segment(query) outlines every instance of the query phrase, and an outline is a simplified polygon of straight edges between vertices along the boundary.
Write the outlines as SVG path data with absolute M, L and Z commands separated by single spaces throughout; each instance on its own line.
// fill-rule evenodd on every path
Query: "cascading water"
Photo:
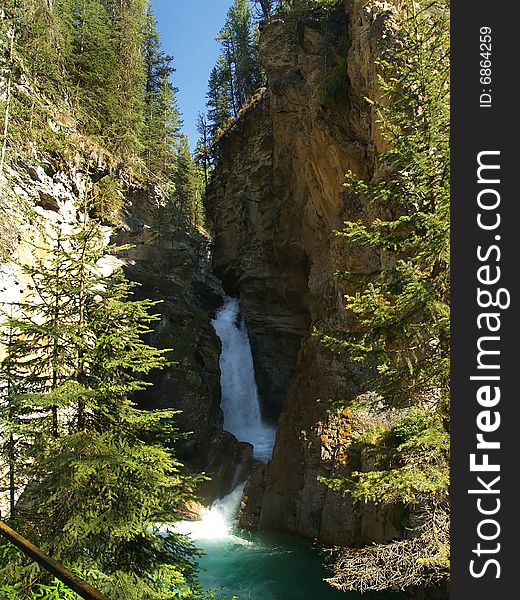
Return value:
M 243 319 L 238 318 L 240 314 L 238 298 L 226 297 L 223 305 L 211 322 L 222 345 L 220 359 L 221 381 L 221 406 L 224 416 L 223 426 L 226 431 L 233 433 L 238 440 L 251 443 L 254 447 L 253 458 L 266 463 L 271 457 L 276 433 L 275 427 L 263 422 L 259 397 L 255 379 L 253 361 L 247 330 Z M 196 540 L 223 540 L 229 538 L 240 540 L 231 533 L 236 521 L 245 484 L 242 483 L 225 497 L 213 503 L 212 507 L 204 509 L 200 521 L 187 521 L 179 523 L 175 526 L 176 531 L 189 535 Z
M 362 598 L 357 594 L 345 594 L 328 586 L 323 580 L 326 575 L 320 555 L 309 542 L 280 535 L 240 530 L 235 526 L 245 484 L 241 484 L 228 495 L 204 509 L 200 521 L 184 521 L 174 525 L 174 531 L 190 536 L 198 547 L 206 553 L 198 559 L 200 567 L 199 579 L 204 588 L 218 590 L 229 596 L 236 596 L 242 600 L 357 600 Z M 255 381 L 252 355 L 246 327 L 240 316 L 238 299 L 226 298 L 223 307 L 218 311 L 212 324 L 222 344 L 220 361 L 222 397 L 221 404 L 224 415 L 224 429 L 232 433 L 241 441 L 250 442 L 254 447 L 254 458 L 266 462 L 271 458 L 275 437 L 275 428 L 262 420 L 259 397 Z M 377 599 L 390 598 L 397 600 L 388 594 Z
M 274 427 L 264 422 L 262 418 L 259 396 L 255 380 L 253 361 L 247 330 L 243 319 L 239 319 L 239 299 L 227 297 L 223 306 L 217 313 L 215 319 L 211 322 L 222 344 L 222 350 L 220 358 L 221 380 L 221 388 L 222 394 L 221 405 L 224 415 L 224 429 L 234 434 L 238 440 L 251 443 L 254 447 L 253 457 L 263 462 L 267 462 L 271 457 L 275 439 L 276 431 Z
M 183 521 L 175 525 L 175 532 L 190 536 L 194 541 L 209 540 L 231 540 L 241 543 L 241 539 L 233 534 L 233 528 L 235 524 L 239 509 L 245 485 L 245 483 L 238 485 L 230 494 L 214 502 L 211 507 L 203 509 L 200 521 Z

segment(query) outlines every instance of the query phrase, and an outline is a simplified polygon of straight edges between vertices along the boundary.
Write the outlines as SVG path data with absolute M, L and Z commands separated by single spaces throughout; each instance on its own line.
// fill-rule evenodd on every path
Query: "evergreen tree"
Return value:
M 223 81 L 228 89 L 228 99 L 230 112 L 235 120 L 238 115 L 238 112 L 240 108 L 240 100 L 238 96 L 238 92 L 236 87 L 235 64 L 235 55 L 234 40 L 229 29 L 226 26 L 219 34 L 216 39 L 221 42 L 222 50 L 222 57 L 225 62 L 226 67 L 220 71 L 225 78 Z
M 361 451 L 369 454 L 380 470 L 352 474 L 352 480 L 338 479 L 328 483 L 336 489 L 352 494 L 355 500 L 402 504 L 409 512 L 410 540 L 340 553 L 332 583 L 341 589 L 372 590 L 438 585 L 448 576 L 449 536 L 448 496 L 449 476 L 449 300 L 449 12 L 444 0 L 433 3 L 409 1 L 402 3 L 395 15 L 396 39 L 381 61 L 383 99 L 377 106 L 389 150 L 381 156 L 380 174 L 367 181 L 348 176 L 347 190 L 370 205 L 367 213 L 379 217 L 348 223 L 339 235 L 349 248 L 365 248 L 380 256 L 380 267 L 369 275 L 341 274 L 353 291 L 347 297 L 347 308 L 353 316 L 352 328 L 340 334 L 322 336 L 324 342 L 336 352 L 372 368 L 376 373 L 370 384 L 388 407 L 410 408 L 390 430 L 380 428 L 368 432 L 356 441 Z M 387 565 L 376 573 L 375 565 Z
M 192 220 L 193 226 L 197 229 L 201 229 L 205 227 L 206 220 L 206 216 L 204 204 L 204 200 L 207 188 L 205 181 L 205 173 L 203 168 L 195 162 L 195 158 L 194 160 L 195 195 L 193 203 L 192 214 Z
M 17 155 L 34 141 L 33 124 L 37 121 L 39 130 L 46 127 L 39 122 L 48 116 L 42 102 L 38 102 L 36 94 L 27 92 L 26 86 L 19 86 L 20 81 L 30 81 L 32 90 L 57 103 L 62 103 L 62 97 L 66 97 L 64 57 L 69 51 L 70 33 L 71 0 L 56 0 L 55 4 L 42 3 L 35 0 L 9 0 L 2 4 L 0 15 L 0 67 L 7 78 L 7 91 L 5 105 L 1 100 L 3 133 L 2 146 L 1 171 L 7 154 Z M 52 131 L 47 137 L 52 137 Z
M 19 79 L 21 71 L 29 75 L 32 88 L 62 108 L 71 103 L 85 133 L 98 139 L 120 159 L 126 160 L 137 157 L 141 152 L 145 112 L 144 103 L 146 73 L 144 45 L 147 16 L 150 10 L 148 0 L 54 0 L 48 3 L 37 0 L 10 0 L 17 12 L 17 36 L 16 51 L 18 70 L 14 76 Z M 17 119 L 26 136 L 27 121 L 34 122 L 41 128 L 43 106 L 35 98 L 26 98 L 22 92 L 18 97 Z M 20 140 L 13 140 L 13 144 L 20 144 Z M 28 134 L 34 137 L 32 129 Z
M 6 48 L 0 60 L 0 69 L 6 73 L 5 98 L 2 102 L 2 136 L 0 154 L 0 176 L 3 175 L 8 139 L 12 98 L 12 93 L 14 73 L 14 60 L 15 38 L 17 33 L 16 10 L 16 6 L 14 2 L 9 2 L 0 12 L 0 48 Z
M 19 42 L 17 48 L 23 61 L 23 66 L 30 74 L 32 83 L 45 93 L 50 95 L 53 100 L 59 97 L 60 93 L 66 93 L 67 75 L 67 70 L 73 51 L 73 17 L 76 6 L 77 0 L 53 0 L 53 2 L 43 2 L 39 0 L 16 0 L 12 3 L 19 9 Z
M 217 36 L 217 40 L 221 41 L 222 53 L 211 73 L 208 86 L 208 117 L 211 123 L 213 135 L 228 124 L 230 117 L 236 118 L 240 109 L 245 103 L 263 83 L 263 76 L 260 66 L 256 47 L 257 29 L 254 21 L 252 8 L 247 0 L 235 0 L 228 12 L 225 24 Z
M 263 19 L 268 20 L 274 12 L 276 4 L 275 0 L 255 0 L 255 5 L 259 6 L 260 12 Z
M 87 132 L 104 138 L 109 141 L 114 130 L 118 111 L 118 100 L 114 92 L 117 88 L 118 76 L 117 78 L 118 64 L 117 57 L 113 42 L 116 34 L 107 8 L 102 0 L 76 0 L 77 4 L 74 8 L 74 35 L 70 69 L 73 83 L 76 89 L 76 101 L 79 112 L 85 121 Z
M 24 390 L 24 372 L 12 358 L 14 353 L 13 348 L 17 342 L 14 327 L 8 323 L 0 333 L 0 342 L 5 350 L 5 354 L 0 365 L 0 417 L 2 424 L 2 444 L 0 452 L 2 468 L 6 464 L 8 473 L 9 511 L 9 515 L 13 518 L 16 508 L 16 500 L 19 483 L 18 479 L 19 473 L 18 467 L 21 454 L 19 440 L 15 434 L 16 429 L 20 425 L 19 418 L 21 408 L 17 400 L 20 395 Z M 12 316 L 12 310 L 7 309 L 10 315 Z
M 199 136 L 195 153 L 195 162 L 202 170 L 204 178 L 204 192 L 206 194 L 209 183 L 209 173 L 211 161 L 210 138 L 210 131 L 206 116 L 206 115 L 199 113 L 197 120 L 197 129 Z
M 143 134 L 144 158 L 147 168 L 153 173 L 164 180 L 170 181 L 173 175 L 176 155 L 176 148 L 179 140 L 181 121 L 176 99 L 176 89 L 170 81 L 170 77 L 174 70 L 171 65 L 173 59 L 162 52 L 155 18 L 150 8 L 147 14 L 144 50 L 146 73 L 145 114 L 145 126 Z
M 207 96 L 208 100 L 208 118 L 211 125 L 211 131 L 214 138 L 218 130 L 223 130 L 228 124 L 231 118 L 234 105 L 231 92 L 231 73 L 228 65 L 222 54 L 211 72 L 208 87 L 208 92 Z
M 237 102 L 239 108 L 251 97 L 262 82 L 262 77 L 255 43 L 256 29 L 253 22 L 253 14 L 248 0 L 235 0 L 228 13 L 226 25 L 220 34 L 231 52 Z
M 48 98 L 63 111 L 72 111 L 82 132 L 95 139 L 112 152 L 116 161 L 124 161 L 125 166 L 143 162 L 150 173 L 168 186 L 172 177 L 181 124 L 176 98 L 177 89 L 171 84 L 172 58 L 163 52 L 155 18 L 149 0 L 54 0 L 48 3 L 37 0 L 9 0 L 0 23 L 0 41 L 12 40 L 13 52 L 4 52 L 0 64 L 6 64 L 11 88 L 16 90 L 0 108 L 2 112 L 1 169 L 8 149 L 19 152 L 24 148 L 32 152 L 36 146 L 54 159 L 66 158 L 67 152 L 73 144 L 67 137 L 66 128 L 57 130 L 46 126 L 50 115 L 45 102 L 40 98 Z M 22 86 L 13 85 L 22 79 L 22 72 L 29 77 L 34 94 L 27 94 Z
M 121 156 L 126 158 L 139 155 L 141 151 L 142 130 L 144 123 L 144 96 L 143 92 L 146 82 L 146 70 L 143 49 L 148 0 L 106 0 L 114 27 L 115 36 L 113 42 L 117 62 L 116 75 L 117 87 L 113 92 L 117 97 L 117 117 L 114 127 L 113 138 L 111 143 L 116 153 Z
M 338 234 L 347 244 L 372 249 L 382 255 L 381 268 L 366 278 L 351 274 L 343 274 L 357 289 L 357 293 L 348 297 L 348 308 L 357 316 L 355 328 L 337 346 L 358 362 L 372 361 L 378 365 L 377 385 L 387 402 L 412 405 L 434 403 L 441 406 L 448 402 L 449 378 L 449 90 L 448 85 L 446 23 L 445 11 L 435 20 L 425 9 L 417 13 L 410 1 L 403 8 L 403 17 L 399 18 L 399 39 L 387 58 L 381 62 L 386 77 L 380 81 L 389 105 L 379 107 L 383 131 L 391 149 L 380 158 L 386 175 L 367 182 L 350 175 L 347 185 L 352 193 L 363 198 L 379 211 L 380 217 L 367 224 L 362 222 L 346 223 L 345 229 Z
M 203 222 L 202 217 L 202 196 L 201 173 L 197 167 L 190 150 L 188 137 L 182 134 L 177 153 L 174 178 L 175 194 L 174 192 L 175 203 L 180 212 L 185 223 L 196 228 L 202 226 Z
M 55 236 L 56 250 L 49 257 L 45 257 L 46 248 L 34 247 L 35 260 L 30 265 L 24 266 L 23 270 L 29 281 L 25 293 L 27 297 L 24 301 L 8 308 L 10 315 L 21 313 L 25 316 L 21 318 L 10 316 L 6 322 L 9 332 L 8 340 L 7 369 L 12 372 L 16 365 L 24 374 L 24 387 L 38 393 L 49 393 L 54 391 L 70 376 L 72 360 L 71 350 L 75 332 L 77 317 L 76 309 L 71 300 L 68 285 L 70 280 L 67 276 L 71 266 L 66 258 L 63 247 L 63 233 L 58 229 Z M 36 439 L 38 432 L 46 432 L 57 438 L 60 430 L 57 406 L 46 404 L 36 409 L 24 408 L 23 415 L 31 414 L 32 439 Z M 18 357 L 15 364 L 13 356 Z
M 166 55 L 162 49 L 157 24 L 156 18 L 150 5 L 146 13 L 144 40 L 143 52 L 145 61 L 146 73 L 146 94 L 159 93 L 163 80 L 171 75 L 173 71 L 171 64 L 173 57 Z
M 132 300 L 132 287 L 119 272 L 107 277 L 102 273 L 101 262 L 108 253 L 98 227 L 93 223 L 86 223 L 67 235 L 58 231 L 48 245 L 49 256 L 36 267 L 23 267 L 32 283 L 15 316 L 7 319 L 6 332 L 18 342 L 9 344 L 1 372 L 12 374 L 12 364 L 24 374 L 25 393 L 9 393 L 11 403 L 2 414 L 2 426 L 20 441 L 26 452 L 17 459 L 27 486 L 16 506 L 14 526 L 55 558 L 82 572 L 87 580 L 114 598 L 170 598 L 173 589 L 191 582 L 194 576 L 193 551 L 183 538 L 167 531 L 159 534 L 156 524 L 176 521 L 183 503 L 189 499 L 194 480 L 183 475 L 171 448 L 179 436 L 172 423 L 173 411 L 141 411 L 131 402 L 131 395 L 146 386 L 145 374 L 165 364 L 164 353 L 142 342 L 155 317 L 149 315 L 153 302 Z M 0 569 L 2 581 L 22 582 L 25 593 L 48 580 L 23 560 L 15 557 Z

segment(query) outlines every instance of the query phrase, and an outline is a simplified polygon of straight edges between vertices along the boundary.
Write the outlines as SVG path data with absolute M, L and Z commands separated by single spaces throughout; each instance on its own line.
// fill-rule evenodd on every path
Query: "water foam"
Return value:
M 183 521 L 175 524 L 173 528 L 175 532 L 190 536 L 194 541 L 207 540 L 229 540 L 240 544 L 247 545 L 252 543 L 233 534 L 233 530 L 236 523 L 245 484 L 245 483 L 238 485 L 230 494 L 214 502 L 211 507 L 203 509 L 201 519 L 197 521 Z

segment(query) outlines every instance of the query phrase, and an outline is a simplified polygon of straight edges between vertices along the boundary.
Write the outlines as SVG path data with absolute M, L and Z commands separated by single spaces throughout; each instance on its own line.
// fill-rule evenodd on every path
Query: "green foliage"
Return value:
M 10 128 L 10 145 L 12 149 L 31 142 L 39 148 L 58 155 L 66 150 L 63 138 L 57 145 L 57 135 L 67 137 L 67 128 L 60 121 L 63 115 L 71 112 L 82 132 L 101 143 L 122 161 L 134 160 L 139 157 L 149 158 L 148 167 L 164 170 L 166 148 L 175 146 L 180 121 L 175 101 L 175 89 L 169 82 L 171 58 L 165 56 L 161 49 L 155 21 L 148 0 L 56 0 L 46 3 L 37 0 L 11 0 L 12 7 L 0 30 L 0 35 L 11 27 L 15 33 L 15 54 L 10 71 L 16 81 L 13 111 L 18 117 Z M 45 135 L 52 139 L 52 147 L 46 148 Z M 53 111 L 47 115 L 42 112 L 53 106 Z M 22 83 L 29 84 L 30 93 Z
M 326 12 L 341 5 L 341 0 L 288 0 L 278 3 L 278 9 L 288 27 L 294 28 L 298 22 L 313 13 L 319 12 L 320 13 Z
M 359 436 L 354 442 L 361 455 L 370 456 L 379 469 L 367 472 L 353 472 L 350 479 L 337 479 L 326 481 L 332 488 L 342 492 L 349 492 L 356 501 L 386 503 L 418 504 L 425 494 L 440 497 L 447 493 L 449 485 L 449 449 L 450 441 L 441 419 L 436 415 L 420 409 L 413 409 L 389 430 L 382 427 L 372 429 Z
M 119 249 L 106 248 L 100 227 L 89 216 L 114 226 L 124 199 L 123 181 L 116 169 L 96 182 L 82 201 L 83 222 L 69 229 L 55 228 L 42 246 L 34 246 L 31 265 L 20 265 L 26 285 L 22 301 L 5 309 L 1 334 L 8 350 L 0 366 L 0 425 L 3 434 L 2 457 L 9 468 L 13 525 L 31 540 L 112 597 L 128 599 L 186 597 L 204 597 L 195 580 L 195 551 L 184 537 L 157 529 L 157 523 L 174 523 L 199 478 L 185 475 L 172 450 L 180 436 L 174 425 L 174 411 L 141 411 L 132 400 L 133 395 L 147 386 L 147 374 L 166 365 L 166 354 L 143 343 L 155 320 L 152 302 L 135 300 L 133 288 L 119 272 L 106 276 L 107 257 Z M 136 176 L 159 183 L 171 195 L 171 206 L 188 226 L 202 227 L 203 173 L 191 156 L 187 139 L 181 135 L 170 57 L 163 53 L 149 0 L 7 0 L 0 24 L 1 62 L 6 65 L 13 94 L 0 107 L 8 130 L 2 145 L 10 162 L 25 154 L 34 162 L 43 158 L 57 169 L 67 170 L 81 145 L 112 151 L 111 164 L 124 162 L 142 171 Z M 14 597 L 69 598 L 68 592 L 20 554 L 4 553 L 0 562 L 0 581 L 18 582 L 3 592 Z M 13 202 L 2 192 L 0 210 L 11 218 Z M 1 235 L 7 249 L 12 241 L 8 219 L 3 220 Z
M 379 61 L 381 100 L 366 100 L 377 111 L 382 134 L 389 149 L 379 157 L 379 165 L 372 179 L 362 179 L 350 172 L 346 179 L 347 194 L 366 207 L 358 222 L 346 222 L 337 235 L 345 243 L 346 253 L 353 249 L 379 259 L 373 273 L 338 272 L 348 290 L 346 308 L 352 321 L 348 331 L 316 333 L 331 352 L 364 365 L 371 375 L 368 385 L 387 408 L 408 407 L 408 413 L 390 429 L 376 426 L 353 442 L 374 463 L 374 471 L 352 473 L 350 479 L 338 478 L 325 482 L 338 491 L 351 494 L 356 501 L 409 506 L 413 539 L 344 553 L 335 564 L 333 584 L 345 590 L 374 591 L 403 585 L 396 580 L 395 572 L 415 586 L 441 581 L 448 576 L 445 559 L 449 542 L 449 518 L 446 507 L 449 488 L 449 359 L 450 355 L 449 218 L 450 181 L 449 158 L 449 15 L 447 3 L 406 0 L 397 7 L 393 19 L 392 42 Z M 433 533 L 427 528 L 437 514 L 441 529 Z M 383 556 L 394 564 L 378 572 L 376 568 Z M 426 516 L 416 517 L 423 510 Z
M 224 130 L 230 121 L 233 110 L 236 114 L 236 108 L 233 107 L 233 102 L 231 94 L 231 71 L 223 55 L 221 55 L 211 72 L 208 85 L 208 92 L 207 96 L 208 100 L 208 117 L 210 124 L 211 131 L 213 136 L 217 135 L 218 130 Z
M 163 52 L 155 18 L 149 0 L 55 0 L 43 3 L 38 0 L 10 0 L 5 18 L 0 21 L 0 42 L 8 47 L 14 34 L 14 50 L 6 56 L 12 90 L 8 107 L 5 101 L 1 107 L 8 125 L 5 146 L 7 159 L 12 162 L 21 154 L 33 161 L 43 158 L 58 170 L 65 170 L 77 156 L 78 142 L 96 148 L 110 160 L 110 168 L 120 165 L 135 172 L 135 178 L 159 183 L 187 225 L 202 226 L 204 216 L 201 207 L 201 172 L 185 154 L 185 140 L 179 131 L 182 125 L 176 98 L 177 91 L 172 82 L 172 58 Z M 94 185 L 92 214 L 108 224 L 117 224 L 117 213 L 122 203 L 122 190 L 116 175 L 109 175 Z M 189 173 L 180 172 L 186 165 Z M 186 186 L 194 190 L 188 194 Z M 180 190 L 175 191 L 180 179 Z M 207 163 L 204 172 L 207 180 Z
M 336 552 L 331 565 L 334 576 L 328 582 L 344 591 L 383 591 L 389 589 L 409 590 L 413 588 L 443 585 L 449 576 L 449 509 L 447 502 L 449 487 L 449 436 L 439 415 L 420 409 L 412 409 L 389 429 L 381 426 L 370 429 L 356 438 L 352 445 L 373 467 L 372 471 L 352 472 L 350 479 L 338 478 L 322 481 L 338 492 L 350 494 L 356 502 L 371 502 L 391 507 L 397 525 L 410 533 L 401 540 L 354 549 L 346 549 Z
M 19 68 L 28 73 L 30 81 L 46 96 L 50 97 L 54 101 L 59 101 L 61 94 L 65 91 L 67 62 L 71 59 L 73 51 L 73 31 L 72 27 L 74 6 L 74 0 L 55 0 L 55 2 L 42 2 L 38 0 L 16 0 L 12 4 L 16 6 L 17 11 L 13 14 L 16 30 L 15 38 L 18 58 L 20 62 Z
M 204 184 L 202 171 L 197 166 L 191 153 L 187 136 L 182 136 L 177 151 L 173 181 L 175 187 L 175 191 L 173 195 L 174 201 L 182 216 L 184 222 L 195 228 L 202 227 L 204 220 L 204 215 L 202 201 Z
M 380 268 L 367 276 L 347 272 L 340 275 L 357 291 L 347 296 L 347 308 L 355 317 L 353 328 L 347 335 L 322 337 L 333 351 L 346 352 L 353 361 L 376 364 L 378 373 L 374 384 L 387 402 L 403 404 L 434 402 L 440 406 L 448 402 L 449 380 L 449 155 L 448 19 L 446 12 L 417 11 L 416 5 L 410 2 L 403 5 L 396 42 L 381 62 L 383 99 L 378 108 L 383 133 L 390 148 L 381 158 L 381 174 L 370 181 L 359 180 L 353 173 L 349 174 L 346 185 L 349 193 L 362 198 L 380 216 L 369 222 L 346 222 L 344 230 L 338 233 L 348 247 L 362 247 L 380 254 Z
M 219 129 L 224 129 L 232 118 L 236 118 L 240 109 L 263 83 L 265 79 L 260 67 L 256 43 L 258 32 L 253 17 L 253 12 L 248 0 L 235 0 L 228 12 L 225 24 L 216 38 L 221 42 L 222 53 L 211 73 L 208 86 L 208 116 L 213 137 Z
M 273 16 L 282 16 L 286 22 L 293 24 L 303 16 L 317 9 L 326 9 L 341 5 L 341 0 L 254 0 L 254 3 L 257 7 L 257 16 L 265 20 L 267 20 Z
M 255 47 L 256 29 L 253 23 L 252 11 L 248 0 L 235 0 L 229 10 L 224 28 L 220 32 L 217 39 L 221 39 L 224 50 L 224 55 L 228 57 L 228 63 L 232 69 L 234 84 L 234 91 L 236 95 L 236 107 L 239 109 L 261 84 L 263 80 Z
M 112 175 L 107 175 L 94 184 L 91 198 L 92 206 L 96 218 L 111 225 L 118 225 L 118 220 L 117 213 L 122 209 L 124 201 L 124 196 L 120 179 Z
M 143 131 L 145 115 L 145 110 L 143 90 L 146 85 L 146 68 L 143 49 L 145 42 L 145 28 L 148 0 L 127 0 L 123 2 L 116 0 L 107 1 L 110 15 L 113 21 L 114 34 L 113 45 L 116 53 L 117 107 L 117 116 L 110 133 L 111 137 L 110 146 L 116 154 L 124 159 L 130 159 L 136 155 L 142 155 L 143 149 Z
M 276 0 L 254 0 L 254 4 L 256 5 L 257 11 L 257 15 L 265 20 L 269 19 L 275 10 L 277 4 Z
M 150 8 L 147 12 L 143 49 L 146 73 L 145 96 L 145 113 L 143 137 L 143 155 L 147 169 L 165 182 L 171 181 L 175 167 L 176 148 L 180 138 L 180 130 L 181 120 L 175 97 L 177 91 L 171 83 L 170 79 L 173 69 L 171 65 L 172 57 L 166 56 L 162 50 L 155 17 Z
M 185 475 L 172 450 L 179 436 L 173 421 L 174 411 L 141 411 L 131 399 L 133 393 L 147 387 L 146 374 L 165 365 L 165 352 L 148 346 L 143 340 L 156 317 L 150 314 L 153 302 L 132 299 L 132 287 L 118 271 L 106 277 L 99 265 L 112 249 L 106 249 L 99 227 L 88 220 L 71 232 L 56 230 L 44 249 L 38 249 L 39 259 L 22 268 L 29 283 L 22 302 L 10 308 L 2 329 L 7 352 L 1 366 L 3 400 L 0 409 L 0 426 L 16 445 L 3 448 L 8 464 L 14 464 L 15 486 L 22 492 L 10 521 L 16 529 L 58 560 L 81 573 L 83 577 L 114 599 L 171 598 L 174 588 L 191 587 L 195 577 L 194 550 L 185 538 L 167 530 L 159 532 L 158 524 L 176 521 L 198 478 Z M 0 563 L 0 578 L 6 582 L 21 582 L 21 593 L 40 593 L 51 582 L 31 563 L 14 555 Z
M 199 113 L 197 120 L 197 129 L 199 137 L 194 155 L 195 165 L 201 169 L 201 174 L 204 181 L 204 193 L 206 193 L 209 185 L 209 175 L 211 167 L 210 131 L 210 130 L 206 115 Z
M 117 89 L 116 71 L 117 67 L 117 56 L 112 43 L 114 32 L 111 26 L 107 9 L 102 0 L 79 0 L 74 7 L 73 50 L 70 59 L 71 82 L 76 92 L 77 111 L 85 125 L 87 132 L 108 140 L 116 117 L 116 107 L 118 99 L 111 90 Z

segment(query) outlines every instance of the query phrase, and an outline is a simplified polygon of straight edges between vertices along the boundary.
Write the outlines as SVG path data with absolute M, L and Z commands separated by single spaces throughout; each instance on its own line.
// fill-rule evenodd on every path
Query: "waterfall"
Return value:
M 266 463 L 271 458 L 276 434 L 275 427 L 264 422 L 262 418 L 259 396 L 255 380 L 252 354 L 246 327 L 240 313 L 238 299 L 226 297 L 223 307 L 217 312 L 212 324 L 222 344 L 220 360 L 222 398 L 221 405 L 224 416 L 224 429 L 234 434 L 238 440 L 251 443 L 254 447 L 253 458 Z M 233 535 L 233 529 L 236 523 L 245 484 L 241 483 L 230 494 L 214 502 L 211 507 L 203 509 L 200 520 L 178 522 L 173 527 L 174 531 L 190 536 L 193 540 L 231 540 L 240 544 L 249 544 L 243 538 Z
M 212 324 L 222 344 L 220 360 L 222 400 L 221 405 L 224 415 L 224 429 L 234 434 L 238 440 L 251 443 L 254 447 L 253 457 L 263 462 L 267 462 L 271 457 L 275 439 L 276 431 L 274 427 L 264 422 L 261 415 L 260 401 L 255 380 L 253 361 L 247 330 L 244 321 L 239 317 L 240 313 L 238 299 L 227 297 L 222 308 L 218 311 Z
M 236 522 L 245 485 L 244 482 L 235 488 L 232 492 L 223 498 L 214 502 L 211 507 L 203 509 L 200 520 L 196 521 L 183 521 L 175 524 L 174 529 L 175 532 L 190 536 L 194 540 L 221 540 L 228 539 L 242 543 L 246 543 L 245 540 L 233 535 L 232 531 Z

